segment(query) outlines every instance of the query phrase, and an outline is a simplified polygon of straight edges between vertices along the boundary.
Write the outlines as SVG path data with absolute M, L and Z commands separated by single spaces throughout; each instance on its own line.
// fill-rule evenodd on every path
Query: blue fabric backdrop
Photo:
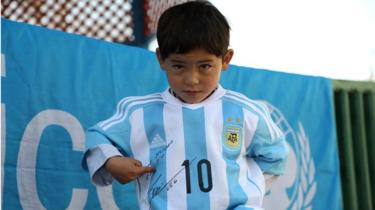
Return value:
M 1 81 L 2 93 L 1 97 L 2 109 L 2 209 L 137 209 L 133 183 L 123 186 L 115 182 L 111 187 L 97 188 L 90 183 L 89 176 L 80 166 L 84 145 L 84 129 L 111 115 L 117 102 L 124 96 L 135 95 L 142 95 L 157 91 L 163 91 L 168 85 L 164 74 L 159 67 L 154 53 L 146 50 L 97 40 L 2 19 L 1 51 L 3 64 Z M 231 65 L 229 70 L 223 73 L 221 83 L 224 87 L 241 92 L 253 99 L 263 100 L 267 102 L 274 118 L 285 133 L 291 150 L 287 166 L 287 173 L 279 179 L 267 193 L 265 200 L 265 209 L 304 209 L 337 210 L 342 208 L 338 155 L 336 140 L 331 79 L 283 73 Z

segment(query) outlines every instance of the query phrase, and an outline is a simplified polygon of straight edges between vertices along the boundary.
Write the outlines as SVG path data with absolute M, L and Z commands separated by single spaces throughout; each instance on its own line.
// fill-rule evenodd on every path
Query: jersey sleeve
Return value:
M 122 110 L 118 106 L 117 110 L 112 117 L 100 122 L 86 130 L 85 134 L 85 150 L 81 164 L 83 168 L 89 172 L 92 182 L 97 185 L 107 185 L 112 183 L 113 177 L 102 167 L 109 158 L 113 156 L 124 156 L 129 157 L 131 153 L 130 146 L 130 129 L 129 118 L 122 115 Z
M 250 144 L 246 149 L 247 156 L 254 159 L 260 167 L 264 173 L 275 175 L 280 175 L 284 173 L 286 160 L 287 159 L 288 149 L 286 142 L 285 137 L 282 132 L 279 128 L 273 121 L 268 110 L 264 104 L 259 104 L 261 112 L 262 112 L 259 116 L 252 140 Z
M 116 156 L 122 156 L 122 154 L 113 146 L 109 144 L 102 144 L 90 149 L 87 151 L 86 160 L 87 168 L 89 172 L 92 183 L 99 186 L 104 186 L 108 185 L 112 183 L 113 179 L 112 175 L 103 167 L 106 161 L 110 158 Z
M 88 129 L 87 128 L 85 139 L 85 152 L 82 161 L 82 167 L 87 170 L 86 158 L 89 153 L 90 149 L 97 147 L 99 145 L 103 145 L 107 144 L 116 147 L 120 153 L 124 156 L 129 156 L 130 150 L 129 141 L 130 137 L 130 131 L 128 122 L 125 121 L 115 125 L 104 130 L 100 123 Z

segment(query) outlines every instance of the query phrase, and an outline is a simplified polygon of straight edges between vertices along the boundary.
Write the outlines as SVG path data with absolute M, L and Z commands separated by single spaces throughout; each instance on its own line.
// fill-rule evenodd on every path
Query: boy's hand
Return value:
M 146 166 L 144 167 L 141 162 L 135 159 L 119 156 L 116 156 L 109 158 L 106 162 L 104 166 L 107 171 L 111 173 L 114 178 L 122 184 L 125 184 L 141 176 L 146 173 L 151 173 L 155 171 L 155 169 L 151 167 Z

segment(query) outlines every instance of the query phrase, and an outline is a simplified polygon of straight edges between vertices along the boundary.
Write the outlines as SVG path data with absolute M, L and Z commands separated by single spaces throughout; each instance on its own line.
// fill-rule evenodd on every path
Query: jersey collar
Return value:
M 212 102 L 219 100 L 225 93 L 225 89 L 219 84 L 217 88 L 209 97 L 202 101 L 203 102 L 193 104 L 185 103 L 173 95 L 172 91 L 170 91 L 170 87 L 167 88 L 161 95 L 164 100 L 168 103 L 175 105 L 183 106 L 188 108 L 195 109 L 205 105 Z

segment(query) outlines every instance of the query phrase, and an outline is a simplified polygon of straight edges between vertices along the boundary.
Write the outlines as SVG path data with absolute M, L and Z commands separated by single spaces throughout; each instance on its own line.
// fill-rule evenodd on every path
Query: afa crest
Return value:
M 231 126 L 226 126 L 224 129 L 224 144 L 226 147 L 227 148 L 232 150 L 236 150 L 240 148 L 242 140 L 242 130 L 240 126 L 230 125 Z

